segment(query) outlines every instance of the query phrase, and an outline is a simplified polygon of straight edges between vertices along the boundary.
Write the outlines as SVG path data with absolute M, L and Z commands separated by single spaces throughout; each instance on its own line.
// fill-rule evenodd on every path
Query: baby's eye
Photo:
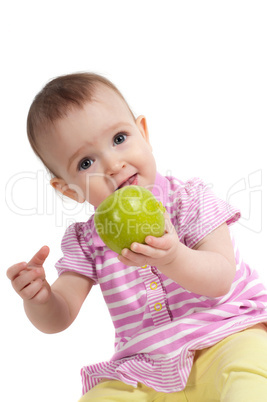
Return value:
M 79 162 L 78 166 L 78 170 L 87 170 L 93 163 L 93 161 L 89 158 L 87 158 L 89 157 L 85 158 Z
M 121 133 L 117 134 L 114 138 L 114 143 L 115 145 L 119 145 L 125 141 L 127 136 L 127 135 L 123 133 Z

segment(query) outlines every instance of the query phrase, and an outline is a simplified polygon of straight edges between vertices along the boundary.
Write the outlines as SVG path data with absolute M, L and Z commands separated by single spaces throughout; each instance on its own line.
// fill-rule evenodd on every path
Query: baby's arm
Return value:
M 11 281 L 14 289 L 24 301 L 25 312 L 32 323 L 41 331 L 47 333 L 54 333 L 59 332 L 67 328 L 75 319 L 82 305 L 92 286 L 93 281 L 86 277 L 72 272 L 62 274 L 51 287 L 46 280 L 43 264 L 49 253 L 49 249 L 45 246 L 40 249 L 34 256 L 29 263 L 22 263 L 16 264 L 9 268 L 7 272 L 7 276 Z
M 142 266 L 147 264 L 156 266 L 161 272 L 188 290 L 198 294 L 210 297 L 217 297 L 222 296 L 228 292 L 234 278 L 236 269 L 234 253 L 229 231 L 226 222 L 201 240 L 193 249 L 187 247 L 179 241 L 178 236 L 169 219 L 167 217 L 168 228 L 167 233 L 159 238 L 148 236 L 146 239 L 146 245 L 135 243 L 131 244 L 131 250 L 125 249 L 122 252 L 122 256 L 118 257 L 124 264 Z

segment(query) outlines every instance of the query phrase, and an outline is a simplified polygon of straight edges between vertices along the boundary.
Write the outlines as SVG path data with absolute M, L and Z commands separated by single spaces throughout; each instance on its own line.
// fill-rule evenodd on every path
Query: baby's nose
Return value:
M 126 163 L 122 160 L 115 157 L 110 157 L 105 160 L 106 166 L 106 173 L 112 176 L 113 175 L 114 175 L 121 171 L 120 170 L 126 166 Z

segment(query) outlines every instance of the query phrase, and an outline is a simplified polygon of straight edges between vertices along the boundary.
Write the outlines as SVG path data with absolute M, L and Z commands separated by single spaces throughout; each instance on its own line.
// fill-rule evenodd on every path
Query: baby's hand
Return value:
M 50 286 L 45 279 L 45 272 L 43 266 L 43 264 L 47 257 L 49 253 L 49 248 L 46 246 L 44 246 L 36 253 L 29 263 L 24 262 L 16 264 L 10 267 L 7 272 L 7 276 L 11 281 L 13 287 L 15 291 L 19 294 L 22 299 L 26 301 L 30 300 L 37 304 L 42 304 L 48 301 L 51 291 Z
M 161 237 L 147 236 L 145 240 L 146 244 L 141 244 L 135 242 L 131 244 L 131 249 L 123 249 L 122 254 L 118 256 L 119 260 L 126 265 L 133 266 L 142 266 L 147 265 L 156 266 L 159 270 L 163 269 L 173 262 L 177 256 L 178 251 L 180 242 L 178 236 L 174 227 L 173 226 L 167 213 L 165 213 L 165 234 Z

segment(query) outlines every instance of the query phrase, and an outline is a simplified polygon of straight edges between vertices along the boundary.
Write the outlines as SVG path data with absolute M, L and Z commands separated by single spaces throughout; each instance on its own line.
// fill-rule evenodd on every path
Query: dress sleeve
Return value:
M 63 274 L 65 272 L 73 272 L 81 274 L 86 276 L 93 280 L 97 285 L 98 281 L 94 261 L 91 255 L 90 250 L 84 239 L 83 227 L 83 223 L 74 223 L 68 227 L 64 235 L 62 240 L 61 247 L 63 253 L 63 257 L 57 262 L 55 266 L 57 270 L 59 275 Z
M 195 178 L 185 183 L 177 199 L 178 233 L 180 240 L 189 247 L 192 248 L 203 238 L 225 222 L 229 225 L 237 221 L 240 217 L 240 211 L 223 200 L 215 196 L 211 188 L 198 178 Z

